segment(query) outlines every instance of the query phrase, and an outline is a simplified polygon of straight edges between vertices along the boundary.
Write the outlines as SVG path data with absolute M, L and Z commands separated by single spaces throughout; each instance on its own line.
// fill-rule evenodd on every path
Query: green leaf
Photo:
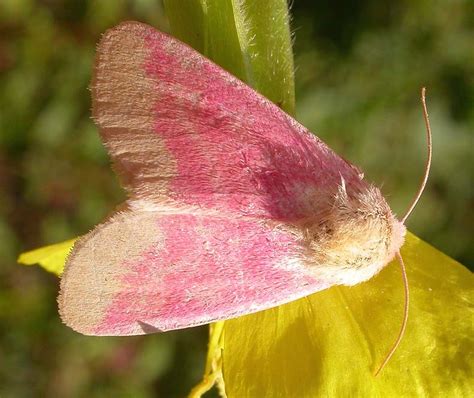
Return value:
M 279 307 L 225 322 L 224 327 L 223 374 L 228 398 L 268 396 L 275 397 L 383 397 L 392 396 L 415 397 L 430 396 L 463 397 L 474 396 L 471 378 L 474 370 L 474 359 L 468 354 L 473 348 L 472 332 L 474 276 L 463 266 L 409 233 L 402 251 L 407 268 L 411 294 L 409 323 L 404 339 L 387 366 L 376 379 L 373 375 L 374 369 L 379 365 L 396 336 L 402 320 L 403 286 L 398 264 L 392 262 L 378 275 L 369 281 L 353 287 L 335 287 Z
M 43 247 L 27 252 L 21 254 L 17 260 L 20 264 L 27 265 L 33 265 L 38 264 L 48 271 L 59 275 L 62 273 L 66 259 L 70 252 L 77 238 L 75 238 L 63 242 Z
M 193 47 L 273 101 L 288 113 L 293 114 L 295 109 L 294 86 L 294 70 L 288 12 L 286 1 L 278 0 L 257 1 L 247 0 L 207 0 L 183 2 L 174 0 L 165 0 L 164 4 L 169 19 L 172 34 Z

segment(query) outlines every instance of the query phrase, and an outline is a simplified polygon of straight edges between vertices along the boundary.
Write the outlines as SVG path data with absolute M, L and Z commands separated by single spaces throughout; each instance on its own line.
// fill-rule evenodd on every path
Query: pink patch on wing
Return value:
M 118 333 L 127 334 L 137 329 L 137 323 L 149 324 L 161 330 L 181 328 L 236 316 L 290 301 L 326 287 L 304 272 L 302 267 L 298 270 L 288 268 L 288 262 L 298 256 L 299 245 L 290 234 L 263 226 L 256 221 L 252 221 L 190 215 L 167 215 L 157 218 L 157 227 L 164 236 L 163 242 L 145 252 L 140 261 L 123 264 L 124 274 L 120 279 L 122 283 L 120 291 L 107 310 L 102 323 L 95 329 L 98 334 Z
M 158 98 L 156 109 L 155 131 L 163 138 L 167 148 L 177 162 L 177 175 L 170 183 L 170 197 L 182 203 L 227 210 L 240 214 L 290 221 L 304 217 L 311 213 L 311 202 L 319 189 L 340 184 L 342 175 L 348 185 L 360 183 L 357 173 L 352 167 L 278 108 L 217 66 L 180 43 L 174 46 L 174 39 L 153 31 L 146 39 L 147 46 L 152 50 L 145 66 L 147 74 L 156 78 Z

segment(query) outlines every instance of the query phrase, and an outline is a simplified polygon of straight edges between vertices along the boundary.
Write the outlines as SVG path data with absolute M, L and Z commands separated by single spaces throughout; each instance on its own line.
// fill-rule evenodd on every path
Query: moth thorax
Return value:
M 393 257 L 403 243 L 405 228 L 394 216 L 379 190 L 372 186 L 356 192 L 348 192 L 343 184 L 338 190 L 336 194 L 331 195 L 329 200 L 318 204 L 317 215 L 312 222 L 304 226 L 305 239 L 309 248 L 311 265 L 316 275 L 332 281 L 334 284 L 353 285 L 369 279 L 384 267 Z

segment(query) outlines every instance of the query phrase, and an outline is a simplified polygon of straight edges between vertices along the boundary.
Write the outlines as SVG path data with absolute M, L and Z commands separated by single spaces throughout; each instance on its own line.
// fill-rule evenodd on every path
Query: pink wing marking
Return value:
M 119 267 L 123 272 L 119 277 L 121 286 L 105 312 L 103 319 L 95 328 L 92 334 L 105 335 L 129 335 L 183 328 L 211 322 L 220 319 L 227 319 L 245 313 L 253 312 L 290 301 L 327 287 L 313 278 L 301 262 L 301 248 L 291 233 L 265 225 L 260 221 L 186 214 L 162 215 L 155 214 L 157 228 L 164 237 L 163 245 L 147 247 L 139 260 L 131 261 L 123 260 Z
M 262 96 L 183 43 L 146 25 L 135 23 L 124 23 L 106 33 L 99 46 L 94 83 L 94 114 L 117 170 L 134 200 L 174 204 L 179 206 L 184 204 L 233 212 L 235 214 L 293 221 L 312 214 L 314 200 L 322 190 L 334 192 L 343 177 L 348 189 L 362 184 L 355 170 L 303 127 Z
M 202 206 L 224 208 L 243 214 L 289 220 L 295 220 L 311 214 L 311 196 L 328 187 L 328 191 L 340 184 L 342 175 L 347 184 L 359 183 L 359 178 L 353 167 L 336 155 L 323 143 L 273 104 L 231 75 L 187 46 L 174 39 L 151 29 L 146 37 L 147 44 L 152 50 L 146 64 L 147 75 L 157 79 L 158 100 L 155 106 L 156 115 L 155 130 L 165 140 L 166 146 L 176 160 L 178 173 L 171 183 L 171 196 L 178 201 Z

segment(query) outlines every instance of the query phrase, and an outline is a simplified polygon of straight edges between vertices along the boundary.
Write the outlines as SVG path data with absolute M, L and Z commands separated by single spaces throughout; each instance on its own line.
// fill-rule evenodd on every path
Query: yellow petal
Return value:
M 411 295 L 409 321 L 404 339 L 387 366 L 376 379 L 372 373 L 385 356 L 400 328 L 404 298 L 401 274 L 397 263 L 391 263 L 377 276 L 365 283 L 352 287 L 335 287 L 283 306 L 225 322 L 222 367 L 227 397 L 373 397 L 444 396 L 455 397 L 474 396 L 471 377 L 473 373 L 472 333 L 474 277 L 466 268 L 409 233 L 402 251 L 407 268 Z
M 48 271 L 59 275 L 62 273 L 66 259 L 74 244 L 77 238 L 75 238 L 63 242 L 43 247 L 27 252 L 21 254 L 18 259 L 18 262 L 25 265 L 31 265 L 38 264 Z

